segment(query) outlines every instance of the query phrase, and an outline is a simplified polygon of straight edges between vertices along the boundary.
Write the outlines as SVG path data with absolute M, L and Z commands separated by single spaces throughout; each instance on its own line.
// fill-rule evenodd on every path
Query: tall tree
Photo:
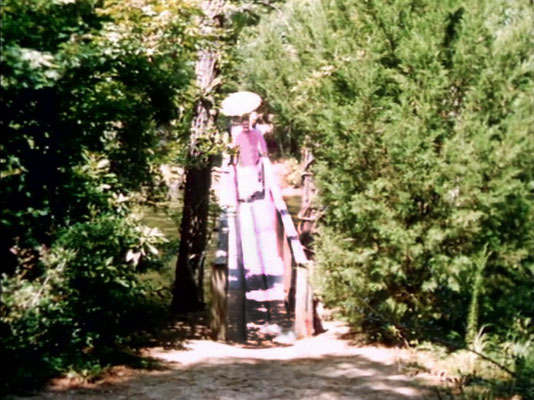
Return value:
M 180 230 L 180 246 L 177 262 L 172 304 L 173 311 L 180 313 L 198 310 L 203 307 L 201 280 L 207 236 L 212 157 L 203 150 L 205 141 L 215 130 L 216 109 L 214 105 L 214 95 L 220 82 L 217 78 L 219 74 L 219 67 L 222 51 L 218 38 L 223 21 L 224 0 L 205 0 L 202 5 L 204 15 L 201 29 L 207 40 L 198 54 L 196 69 L 198 92 L 198 98 L 195 108 L 195 114 L 192 122 L 188 156 L 182 218 Z

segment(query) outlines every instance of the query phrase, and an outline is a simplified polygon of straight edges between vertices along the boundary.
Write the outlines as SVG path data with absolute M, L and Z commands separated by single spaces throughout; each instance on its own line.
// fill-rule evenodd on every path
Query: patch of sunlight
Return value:
M 367 377 L 375 375 L 376 371 L 372 370 L 372 369 L 358 368 L 354 365 L 350 363 L 350 367 L 345 369 L 341 369 L 336 366 L 328 367 L 317 373 L 317 375 L 324 377 L 333 378 L 356 378 Z
M 403 375 L 393 375 L 388 377 L 388 380 L 393 381 L 399 381 L 406 382 L 410 380 L 411 379 L 407 376 Z
M 259 301 L 259 302 L 263 301 L 284 300 L 285 296 L 284 290 L 283 288 L 283 284 L 279 283 L 270 288 L 265 290 L 259 289 L 261 290 L 253 290 L 246 293 L 246 298 L 249 300 Z
M 417 389 L 411 387 L 407 387 L 403 386 L 404 387 L 397 387 L 393 388 L 391 387 L 387 387 L 387 389 L 404 396 L 411 396 L 409 397 L 419 396 L 420 394 Z

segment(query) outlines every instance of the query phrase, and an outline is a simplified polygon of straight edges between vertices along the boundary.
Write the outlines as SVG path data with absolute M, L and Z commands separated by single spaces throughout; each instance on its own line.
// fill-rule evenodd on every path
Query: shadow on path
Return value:
M 153 371 L 139 374 L 118 376 L 105 383 L 90 389 L 79 389 L 68 392 L 49 392 L 32 398 L 49 399 L 182 399 L 186 400 L 203 399 L 226 399 L 230 400 L 247 399 L 261 400 L 266 399 L 386 399 L 390 400 L 403 399 L 433 399 L 431 392 L 417 387 L 409 378 L 398 373 L 396 366 L 389 366 L 368 360 L 361 356 L 325 356 L 318 358 L 306 358 L 287 360 L 259 360 L 255 358 L 238 358 L 214 359 L 190 366 L 170 365 L 166 371 Z
M 269 348 L 249 348 L 204 340 L 192 340 L 186 343 L 186 351 L 158 348 L 150 349 L 149 355 L 161 361 L 164 369 L 148 371 L 133 370 L 124 368 L 113 371 L 101 382 L 72 390 L 51 389 L 31 398 L 36 399 L 78 400 L 87 399 L 175 399 L 194 400 L 198 399 L 241 400 L 293 399 L 366 400 L 435 399 L 434 391 L 423 382 L 402 374 L 401 350 L 369 346 L 363 347 L 353 347 L 340 338 L 340 332 L 330 326 L 330 331 L 325 334 L 299 341 L 293 346 Z

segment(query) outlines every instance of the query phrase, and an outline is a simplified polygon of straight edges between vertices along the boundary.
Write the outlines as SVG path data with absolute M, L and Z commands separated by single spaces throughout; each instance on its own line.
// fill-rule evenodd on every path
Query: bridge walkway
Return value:
M 273 340 L 281 342 L 312 335 L 312 295 L 308 274 L 309 262 L 306 258 L 296 230 L 283 198 L 269 159 L 265 157 L 262 162 L 264 190 L 251 201 L 238 202 L 236 167 L 225 160 L 219 183 L 218 198 L 221 209 L 217 256 L 213 266 L 212 289 L 215 304 L 212 310 L 212 329 L 215 338 L 237 342 L 256 343 Z

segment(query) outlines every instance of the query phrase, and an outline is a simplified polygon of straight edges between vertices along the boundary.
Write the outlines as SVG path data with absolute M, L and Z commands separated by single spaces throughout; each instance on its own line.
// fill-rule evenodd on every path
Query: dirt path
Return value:
M 222 343 L 204 339 L 207 329 L 205 325 L 195 326 L 184 335 L 179 331 L 185 327 L 171 329 L 169 338 L 159 340 L 167 346 L 145 349 L 145 355 L 158 361 L 162 367 L 155 370 L 140 370 L 124 367 L 115 367 L 98 382 L 90 384 L 64 378 L 55 380 L 47 390 L 31 397 L 35 399 L 68 400 L 101 399 L 252 400 L 301 399 L 338 400 L 346 399 L 365 400 L 436 399 L 435 392 L 431 387 L 437 382 L 428 375 L 408 376 L 408 366 L 414 360 L 407 350 L 357 345 L 351 341 L 347 326 L 338 322 L 325 322 L 326 333 L 285 346 L 260 339 L 245 346 Z M 284 189 L 290 189 L 283 181 L 287 172 L 284 165 L 278 164 L 275 169 Z M 182 343 L 184 337 L 195 337 Z
M 366 346 L 354 346 L 344 338 L 348 331 L 342 323 L 327 322 L 328 331 L 318 336 L 299 341 L 289 346 L 250 348 L 205 340 L 193 340 L 186 342 L 184 350 L 157 348 L 147 349 L 147 354 L 162 362 L 163 368 L 155 371 L 137 370 L 126 368 L 115 368 L 100 382 L 75 386 L 64 379 L 57 381 L 48 389 L 32 399 L 180 399 L 186 400 L 205 399 L 231 400 L 296 399 L 363 399 L 368 400 L 435 399 L 430 378 L 408 376 L 405 372 L 410 356 L 405 350 Z

